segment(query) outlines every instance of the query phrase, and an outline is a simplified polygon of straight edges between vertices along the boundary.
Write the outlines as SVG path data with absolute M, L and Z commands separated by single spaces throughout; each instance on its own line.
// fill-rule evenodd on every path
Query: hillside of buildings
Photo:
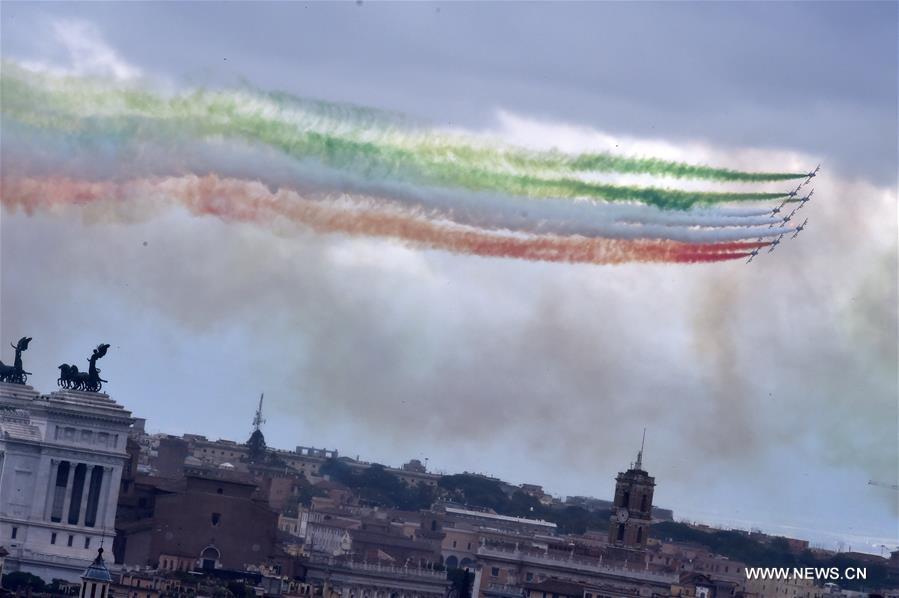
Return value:
M 337 459 L 331 459 L 321 467 L 320 472 L 331 480 L 347 486 L 367 505 L 408 510 L 428 509 L 438 500 L 508 516 L 541 519 L 556 524 L 560 532 L 582 534 L 589 530 L 604 531 L 608 528 L 611 508 L 589 510 L 583 507 L 565 504 L 545 504 L 536 496 L 500 480 L 472 474 L 457 474 L 441 476 L 436 486 L 419 485 L 410 487 L 380 464 L 373 464 L 363 470 L 356 470 Z
M 672 511 L 652 505 L 657 481 L 643 466 L 642 449 L 627 469 L 608 480 L 609 500 L 583 496 L 557 497 L 533 483 L 512 484 L 483 474 L 434 472 L 416 458 L 396 467 L 340 456 L 337 450 L 298 446 L 293 451 L 267 447 L 261 427 L 261 400 L 248 441 L 212 440 L 200 435 L 147 434 L 144 423 L 107 395 L 66 390 L 43 395 L 31 387 L 0 383 L 0 479 L 0 590 L 84 596 L 83 573 L 102 569 L 102 549 L 110 568 L 92 598 L 195 598 L 199 596 L 297 598 L 768 598 L 899 598 L 899 560 L 899 550 L 889 557 L 810 550 L 807 541 L 674 523 Z M 747 566 L 866 567 L 869 576 L 863 585 L 845 578 L 841 587 L 809 579 L 750 579 Z
M 653 537 L 663 541 L 694 544 L 716 554 L 744 563 L 748 566 L 767 567 L 811 567 L 822 568 L 837 567 L 841 570 L 851 567 L 866 568 L 868 578 L 864 581 L 844 580 L 840 584 L 847 589 L 860 589 L 864 587 L 891 587 L 899 585 L 899 571 L 890 568 L 884 559 L 865 553 L 818 551 L 810 549 L 807 542 L 792 541 L 786 538 L 736 530 L 721 530 L 671 521 L 664 521 L 653 524 Z

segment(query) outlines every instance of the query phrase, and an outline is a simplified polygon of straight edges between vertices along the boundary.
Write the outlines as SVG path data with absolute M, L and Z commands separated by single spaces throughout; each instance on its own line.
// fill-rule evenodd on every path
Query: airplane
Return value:
M 796 238 L 800 232 L 804 229 L 808 221 L 807 217 L 804 222 L 800 225 L 796 227 L 794 235 L 790 238 Z
M 783 206 L 783 204 L 781 204 L 781 205 L 774 208 L 773 209 L 770 215 L 772 216 L 780 212 Z
M 783 217 L 779 223 L 777 222 L 772 222 L 769 226 L 769 228 L 774 228 L 775 224 L 779 224 L 781 226 L 785 225 L 791 220 L 793 215 L 795 212 L 795 210 L 789 214 L 788 215 Z
M 796 189 L 791 191 L 787 193 L 787 197 L 790 198 L 794 198 L 802 187 L 801 183 Z
M 814 171 L 812 171 L 807 174 L 807 178 L 805 182 L 802 184 L 807 184 L 811 179 L 815 177 L 817 173 L 820 169 L 820 163 L 819 163 Z
M 754 257 L 758 255 L 759 251 L 757 247 L 749 254 L 749 258 L 746 263 L 751 263 Z
M 777 245 L 781 242 L 781 238 L 783 237 L 783 234 L 776 239 L 772 242 L 768 252 L 770 253 L 773 252 Z
M 801 207 L 805 203 L 811 200 L 814 193 L 814 188 L 806 196 L 788 200 L 789 202 L 794 203 L 799 203 Z

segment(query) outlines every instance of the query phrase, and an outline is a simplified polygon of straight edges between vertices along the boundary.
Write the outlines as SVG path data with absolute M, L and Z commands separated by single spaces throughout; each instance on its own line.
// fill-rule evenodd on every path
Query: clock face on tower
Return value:
M 617 519 L 619 523 L 624 523 L 628 520 L 629 514 L 628 510 L 625 508 L 619 508 L 616 515 Z

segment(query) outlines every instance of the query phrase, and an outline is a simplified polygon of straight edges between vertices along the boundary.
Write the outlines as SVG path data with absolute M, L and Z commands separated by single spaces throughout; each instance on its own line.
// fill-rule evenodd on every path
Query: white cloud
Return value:
M 53 20 L 50 24 L 50 35 L 57 46 L 66 52 L 68 59 L 68 64 L 57 64 L 42 58 L 22 59 L 19 64 L 30 70 L 61 75 L 106 77 L 124 81 L 134 80 L 141 76 L 141 70 L 128 62 L 113 48 L 106 42 L 98 28 L 90 22 L 78 19 Z

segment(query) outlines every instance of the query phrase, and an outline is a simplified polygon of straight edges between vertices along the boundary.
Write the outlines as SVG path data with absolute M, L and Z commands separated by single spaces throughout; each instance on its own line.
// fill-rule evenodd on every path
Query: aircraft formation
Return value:
M 806 176 L 806 180 L 801 183 L 793 190 L 786 194 L 785 198 L 781 204 L 773 208 L 769 215 L 773 217 L 781 213 L 788 204 L 798 204 L 786 215 L 781 217 L 770 224 L 769 229 L 776 226 L 784 227 L 791 222 L 796 214 L 807 202 L 811 201 L 814 194 L 814 189 L 811 189 L 807 195 L 803 196 L 799 196 L 802 187 L 806 185 L 816 176 L 822 166 L 819 163 L 814 170 L 809 172 Z M 771 253 L 780 243 L 787 232 L 778 236 L 769 245 L 768 253 Z M 793 229 L 794 233 L 790 238 L 795 239 L 802 230 L 804 230 L 808 222 L 808 217 L 802 223 Z M 759 249 L 755 249 L 749 253 L 749 257 L 746 263 L 751 263 L 755 257 L 759 254 Z

